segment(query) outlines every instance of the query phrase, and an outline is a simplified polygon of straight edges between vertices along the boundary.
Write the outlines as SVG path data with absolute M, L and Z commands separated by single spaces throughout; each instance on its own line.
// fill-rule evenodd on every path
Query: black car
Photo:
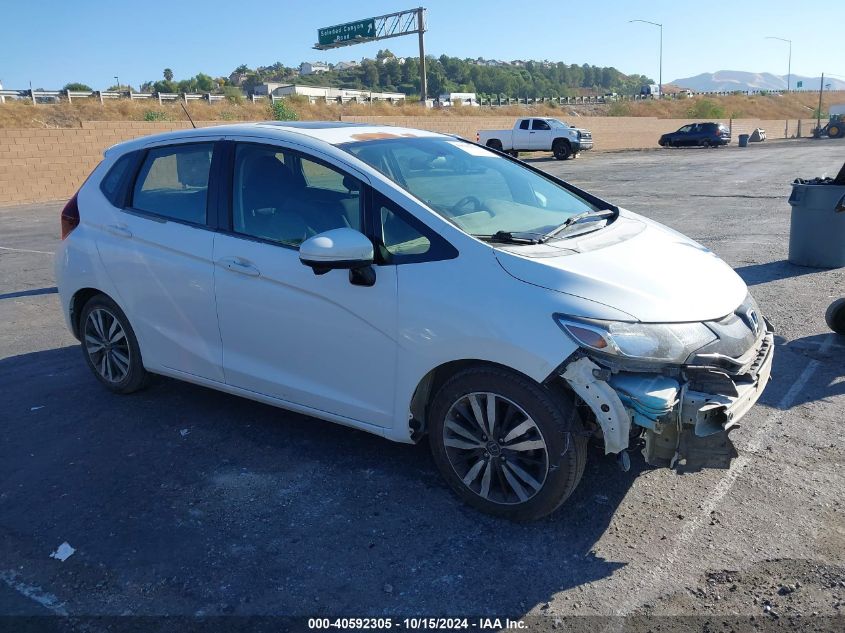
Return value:
M 661 147 L 680 147 L 689 146 L 716 147 L 729 144 L 731 140 L 730 129 L 723 124 L 712 122 L 686 124 L 676 131 L 662 135 L 658 142 Z

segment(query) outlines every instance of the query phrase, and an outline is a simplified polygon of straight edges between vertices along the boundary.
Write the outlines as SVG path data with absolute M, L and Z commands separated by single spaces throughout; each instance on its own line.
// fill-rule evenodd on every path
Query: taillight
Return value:
M 64 207 L 61 213 L 61 239 L 63 240 L 80 224 L 80 219 L 77 198 L 78 194 L 74 194 Z

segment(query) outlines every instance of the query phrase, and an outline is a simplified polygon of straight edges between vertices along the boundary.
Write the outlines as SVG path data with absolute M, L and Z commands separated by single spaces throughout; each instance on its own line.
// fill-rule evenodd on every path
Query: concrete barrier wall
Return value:
M 50 201 L 67 199 L 75 192 L 100 160 L 105 149 L 114 144 L 141 136 L 191 127 L 189 123 L 177 122 L 100 121 L 83 123 L 81 128 L 55 129 L 0 129 L 0 205 Z M 661 133 L 674 130 L 689 121 L 633 117 L 579 117 L 567 120 L 573 124 L 591 129 L 594 135 L 595 151 L 658 147 L 655 142 Z M 344 117 L 345 121 L 365 122 L 414 127 L 455 134 L 474 140 L 478 129 L 511 128 L 515 117 L 433 117 Z M 756 127 L 765 128 L 770 139 L 797 136 L 799 121 L 766 121 L 750 119 L 733 120 L 734 143 L 739 134 L 749 132 Z M 809 136 L 816 121 L 804 120 L 801 124 L 801 136 Z M 227 124 L 225 121 L 197 122 L 201 126 Z

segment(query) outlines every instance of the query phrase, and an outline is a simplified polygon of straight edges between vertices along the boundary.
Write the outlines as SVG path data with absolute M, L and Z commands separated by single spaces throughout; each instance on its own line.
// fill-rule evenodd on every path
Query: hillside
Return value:
M 703 73 L 692 77 L 675 79 L 672 83 L 694 91 L 714 91 L 721 92 L 758 90 L 785 90 L 787 86 L 787 76 L 768 73 L 756 73 L 741 71 L 721 70 L 714 73 Z M 818 91 L 821 77 L 806 77 L 792 74 L 791 79 L 791 87 L 795 89 L 799 80 L 803 82 L 802 90 Z M 825 84 L 830 83 L 833 90 L 845 90 L 845 81 L 825 77 Z

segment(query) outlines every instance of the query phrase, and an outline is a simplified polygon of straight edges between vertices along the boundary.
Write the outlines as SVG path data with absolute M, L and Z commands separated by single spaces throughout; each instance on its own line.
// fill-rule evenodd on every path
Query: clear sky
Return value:
M 663 81 L 724 69 L 786 74 L 788 44 L 763 38 L 769 35 L 793 39 L 792 73 L 816 77 L 823 71 L 845 77 L 845 34 L 841 20 L 845 16 L 841 0 L 816 0 L 812 10 L 793 0 L 743 0 L 694 3 L 678 0 L 572 2 L 565 0 L 428 0 L 422 3 L 428 10 L 427 53 L 502 59 L 541 59 L 615 67 L 626 73 L 642 73 L 658 79 L 658 28 L 627 22 L 636 18 L 664 23 Z M 58 88 L 73 80 L 103 89 L 114 83 L 114 76 L 137 87 L 142 81 L 159 79 L 165 66 L 173 69 L 177 80 L 203 72 L 215 76 L 228 75 L 238 64 L 268 65 L 277 61 L 296 67 L 301 61 L 359 59 L 387 46 L 398 55 L 416 55 L 417 37 L 411 36 L 324 52 L 312 50 L 317 28 L 420 5 L 402 0 L 355 2 L 335 0 L 278 0 L 274 2 L 246 0 L 1 0 L 0 78 L 5 88 Z M 828 21 L 835 14 L 839 24 Z

